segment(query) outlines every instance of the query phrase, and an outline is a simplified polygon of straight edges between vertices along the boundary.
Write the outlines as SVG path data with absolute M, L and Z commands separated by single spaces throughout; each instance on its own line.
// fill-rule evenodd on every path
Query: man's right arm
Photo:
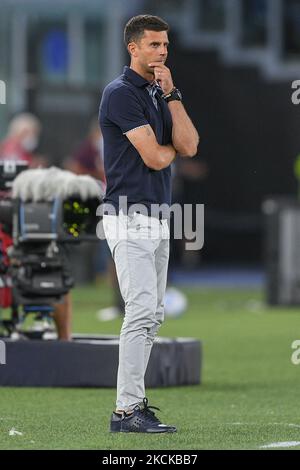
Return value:
M 176 152 L 175 148 L 171 145 L 159 145 L 157 141 L 156 137 L 150 125 L 149 124 L 144 126 L 130 130 L 131 131 L 126 132 L 127 137 L 131 143 L 136 149 L 143 160 L 146 166 L 154 170 L 158 171 L 163 169 L 169 166 L 172 162 L 176 156 Z

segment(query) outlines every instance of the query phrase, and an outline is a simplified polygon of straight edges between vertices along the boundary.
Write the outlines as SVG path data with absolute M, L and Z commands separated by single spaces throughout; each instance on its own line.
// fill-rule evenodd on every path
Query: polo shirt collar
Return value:
M 140 75 L 128 66 L 125 66 L 123 72 L 126 78 L 132 83 L 136 86 L 141 88 L 149 85 L 150 83 Z

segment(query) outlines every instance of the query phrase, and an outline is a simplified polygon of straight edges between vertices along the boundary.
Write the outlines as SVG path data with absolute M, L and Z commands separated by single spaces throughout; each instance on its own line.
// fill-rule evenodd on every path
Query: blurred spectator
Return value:
M 12 160 L 16 161 L 20 160 L 28 162 L 31 168 L 42 166 L 46 166 L 47 160 L 43 157 L 33 153 L 38 146 L 42 127 L 40 122 L 37 117 L 29 113 L 22 113 L 13 118 L 9 125 L 7 137 L 0 144 L 0 160 Z M 55 304 L 53 316 L 56 326 L 59 339 L 66 340 L 71 340 L 71 331 L 72 309 L 70 292 L 64 296 L 61 303 Z
M 34 152 L 38 146 L 40 137 L 41 127 L 40 121 L 33 115 L 29 113 L 23 113 L 14 117 L 9 124 L 8 133 L 7 137 L 0 144 L 0 160 L 21 160 L 29 163 L 30 167 L 46 166 L 47 160 L 43 157 L 34 153 Z
M 77 174 L 87 174 L 105 183 L 105 177 L 103 159 L 103 140 L 101 131 L 98 123 L 98 119 L 94 118 L 90 124 L 89 133 L 86 139 L 82 143 L 71 158 L 65 162 L 65 168 Z

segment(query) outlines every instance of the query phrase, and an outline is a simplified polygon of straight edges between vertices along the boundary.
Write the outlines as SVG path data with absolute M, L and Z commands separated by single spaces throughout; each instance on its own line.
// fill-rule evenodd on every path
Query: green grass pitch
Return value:
M 189 300 L 189 310 L 179 318 L 166 320 L 160 331 L 161 335 L 170 337 L 183 336 L 196 337 L 203 341 L 204 360 L 201 386 L 195 386 L 148 390 L 147 395 L 151 404 L 161 407 L 161 421 L 176 425 L 179 429 L 177 434 L 167 435 L 109 434 L 108 429 L 110 415 L 114 406 L 115 389 L 50 389 L 2 388 L 0 392 L 0 449 L 101 449 L 106 450 L 125 449 L 181 449 L 190 450 L 213 449 L 256 449 L 273 443 L 300 442 L 300 417 L 299 408 L 300 366 L 293 365 L 291 361 L 293 340 L 300 339 L 300 309 L 269 308 L 265 305 L 262 292 L 257 290 L 189 288 L 184 290 Z M 83 333 L 118 334 L 121 320 L 104 323 L 98 321 L 95 314 L 98 309 L 111 304 L 111 291 L 106 285 L 101 287 L 81 287 L 73 291 L 74 309 L 74 331 Z M 12 428 L 23 434 L 8 435 Z M 299 445 L 290 449 L 300 449 Z

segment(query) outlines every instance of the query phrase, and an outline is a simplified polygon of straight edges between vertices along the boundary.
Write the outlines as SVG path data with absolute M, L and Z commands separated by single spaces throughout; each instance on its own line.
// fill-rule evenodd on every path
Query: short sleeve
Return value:
M 124 134 L 136 128 L 148 125 L 149 124 L 144 114 L 143 109 L 141 104 L 137 98 L 132 91 L 127 88 L 123 87 L 112 92 L 112 93 L 109 99 L 108 108 L 108 118 L 121 129 L 123 134 Z

